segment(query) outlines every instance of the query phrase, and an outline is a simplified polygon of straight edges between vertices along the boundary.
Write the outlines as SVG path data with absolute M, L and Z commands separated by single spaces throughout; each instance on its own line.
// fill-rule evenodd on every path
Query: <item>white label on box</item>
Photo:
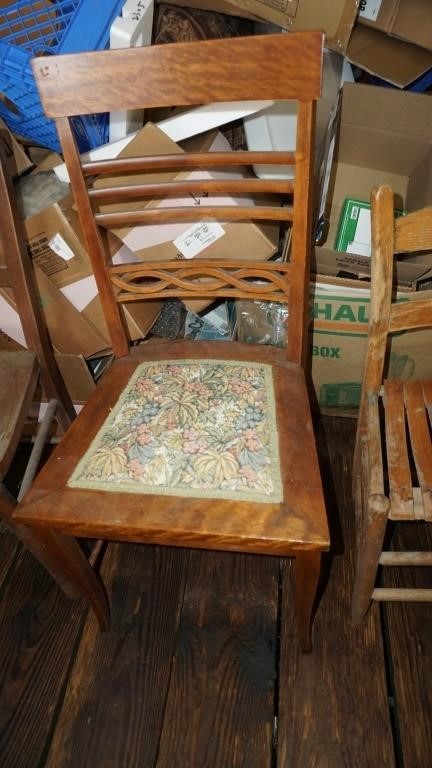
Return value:
M 359 7 L 359 17 L 368 20 L 372 21 L 376 21 L 379 11 L 381 6 L 382 0 L 360 0 Z
M 173 241 L 174 245 L 187 260 L 193 258 L 226 233 L 223 227 L 217 222 L 202 221 L 204 222 L 198 222 L 189 228 Z
M 48 245 L 56 254 L 62 258 L 67 261 L 73 258 L 75 254 L 63 238 L 58 232 L 49 240 Z

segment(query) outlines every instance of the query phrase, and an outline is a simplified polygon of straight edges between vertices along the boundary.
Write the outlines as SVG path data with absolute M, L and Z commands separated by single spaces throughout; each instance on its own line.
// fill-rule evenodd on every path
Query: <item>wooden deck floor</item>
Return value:
M 321 455 L 334 548 L 327 562 L 325 590 L 314 625 L 314 652 L 306 657 L 299 652 L 294 625 L 290 562 L 270 558 L 110 543 L 101 566 L 112 602 L 112 629 L 103 636 L 82 602 L 69 602 L 33 558 L 7 534 L 0 535 L 0 768 L 427 768 L 432 765 L 432 604 L 389 604 L 380 609 L 375 603 L 361 628 L 350 625 L 349 607 L 353 573 L 354 523 L 350 489 L 354 420 L 323 417 L 319 430 Z M 407 524 L 401 535 L 416 538 L 415 547 L 425 547 L 425 527 Z M 425 570 L 416 578 L 431 578 Z

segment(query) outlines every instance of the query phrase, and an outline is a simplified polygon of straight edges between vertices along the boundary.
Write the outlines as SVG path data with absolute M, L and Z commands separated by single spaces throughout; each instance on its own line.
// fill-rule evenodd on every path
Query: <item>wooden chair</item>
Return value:
M 17 520 L 68 535 L 295 557 L 298 621 L 302 648 L 310 649 L 310 625 L 322 554 L 330 544 L 304 371 L 307 348 L 312 163 L 315 102 L 320 93 L 323 38 L 319 31 L 298 34 L 257 36 L 52 57 L 34 60 L 34 72 L 46 114 L 55 118 L 79 215 L 102 301 L 116 359 L 20 506 Z M 88 162 L 80 161 L 70 122 L 75 115 L 141 107 L 183 105 L 261 98 L 299 100 L 296 152 L 227 152 L 174 154 Z M 120 307 L 125 302 L 175 297 L 215 299 L 222 296 L 289 301 L 288 349 L 284 350 L 238 343 L 152 340 L 130 350 Z M 233 257 L 232 261 L 190 260 L 112 266 L 106 246 L 106 229 L 138 223 L 209 220 L 229 221 L 251 219 L 292 223 L 292 251 L 290 264 L 272 261 L 259 264 Z M 167 169 L 228 168 L 256 164 L 295 165 L 295 180 L 221 179 L 162 181 L 153 174 Z M 175 206 L 175 196 L 269 194 L 292 198 L 292 205 L 261 204 L 254 206 Z M 154 172 L 148 182 L 93 186 L 94 177 Z M 159 196 L 174 196 L 173 208 L 137 207 L 130 202 Z M 96 609 L 99 601 L 88 587 L 87 596 Z
M 61 430 L 65 431 L 74 419 L 75 411 L 57 366 L 42 313 L 22 221 L 18 212 L 6 156 L 0 146 L 0 285 L 11 292 L 20 318 L 27 346 L 27 351 L 0 351 L 0 518 L 46 567 L 67 594 L 75 597 L 81 593 L 76 576 L 69 578 L 57 549 L 57 541 L 63 544 L 61 535 L 53 533 L 48 537 L 52 544 L 48 547 L 46 533 L 14 520 L 13 515 L 17 502 L 5 486 L 3 482 L 23 435 L 24 424 L 35 401 L 39 407 L 42 391 L 48 401 L 47 409 L 37 431 L 30 457 L 22 479 L 20 495 L 24 495 L 36 472 L 53 420 L 57 421 Z M 86 562 L 80 550 L 76 551 L 73 543 L 74 555 L 78 561 Z M 100 588 L 94 577 L 94 589 Z
M 388 340 L 392 333 L 432 326 L 432 299 L 428 298 L 406 302 L 395 302 L 393 293 L 394 254 L 432 249 L 432 207 L 395 219 L 393 211 L 393 192 L 387 185 L 373 189 L 371 200 L 372 236 L 372 267 L 369 330 L 356 444 L 353 480 L 358 529 L 358 550 L 352 605 L 353 622 L 358 622 L 363 618 L 372 600 L 432 600 L 432 590 L 414 589 L 396 589 L 375 587 L 378 566 L 432 565 L 432 553 L 382 551 L 388 520 L 432 521 L 432 450 L 430 424 L 432 409 L 432 381 L 387 379 L 382 375 L 387 369 Z

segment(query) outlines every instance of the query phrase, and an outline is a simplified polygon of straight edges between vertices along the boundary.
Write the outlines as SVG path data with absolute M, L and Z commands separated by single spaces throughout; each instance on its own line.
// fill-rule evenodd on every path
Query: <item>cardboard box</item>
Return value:
M 73 208 L 73 200 L 71 196 L 67 196 L 58 202 L 51 205 L 40 212 L 25 219 L 25 228 L 27 236 L 27 240 L 33 261 L 51 280 L 57 287 L 61 288 L 92 274 L 92 270 L 83 241 L 81 230 L 76 212 Z
M 68 315 L 72 315 L 73 307 L 104 341 L 104 345 L 89 352 L 88 338 L 83 339 L 83 354 L 87 357 L 110 347 L 109 336 L 99 299 L 90 261 L 84 245 L 84 239 L 71 194 L 24 220 L 29 248 L 35 264 L 72 305 L 72 310 L 68 309 Z M 130 337 L 132 341 L 145 337 L 160 313 L 162 306 L 160 302 L 135 302 L 124 309 Z M 85 331 L 85 325 L 81 322 L 75 321 L 76 332 Z M 56 292 L 50 290 L 50 301 L 55 301 Z M 57 295 L 57 302 L 64 306 L 62 299 Z M 72 353 L 72 348 L 62 350 Z M 76 342 L 72 335 L 71 344 Z
M 367 27 L 362 24 L 355 24 L 346 52 L 348 60 L 362 69 L 385 80 L 399 88 L 405 88 L 432 68 L 432 51 L 395 38 L 371 27 Z
M 254 20 L 258 18 L 248 11 L 247 7 L 239 7 L 229 0 L 170 0 L 169 5 L 206 10 L 209 11 L 246 18 Z M 165 0 L 158 0 L 158 4 L 163 4 Z
M 55 352 L 70 354 L 81 354 L 85 357 L 104 352 L 109 346 L 109 342 L 67 299 L 43 272 L 35 266 L 35 275 L 46 323 Z M 15 309 L 12 291 L 7 288 L 0 288 L 0 329 L 20 344 L 25 344 L 18 314 Z
M 369 261 L 367 257 L 337 252 L 334 247 L 341 214 L 346 197 L 369 201 L 372 188 L 378 184 L 389 183 L 395 192 L 395 208 L 408 212 L 432 204 L 432 101 L 429 96 L 373 86 L 354 84 L 347 84 L 343 86 L 339 131 L 325 209 L 327 236 L 315 250 L 312 266 L 314 272 L 323 274 L 368 277 L 369 273 Z M 397 266 L 397 278 L 400 285 L 414 285 L 430 273 L 432 258 L 424 253 L 416 263 L 410 258 L 400 256 Z
M 310 332 L 311 374 L 319 405 L 326 408 L 356 408 L 359 402 L 365 355 L 369 313 L 370 291 L 368 284 L 360 287 L 350 285 L 347 281 L 323 282 L 318 275 L 311 289 L 311 306 L 312 322 Z M 405 378 L 418 377 L 432 377 L 432 356 L 427 352 L 431 348 L 432 328 L 395 334 L 391 339 L 389 365 L 389 375 Z M 398 298 L 402 301 L 414 301 L 432 296 L 431 291 L 409 292 L 399 291 Z
M 432 50 L 432 5 L 429 0 L 363 0 L 360 7 L 358 18 L 359 23 L 404 41 L 427 49 Z
M 228 259 L 245 257 L 249 260 L 260 261 L 268 259 L 277 252 L 279 226 L 270 224 L 260 226 L 252 222 L 229 222 L 222 225 L 207 221 L 204 214 L 202 222 L 186 222 L 128 227 L 113 230 L 114 234 L 124 242 L 125 247 L 113 252 L 113 262 L 118 263 L 137 261 L 174 260 L 180 258 Z M 120 155 L 127 157 L 145 152 L 149 154 L 182 153 L 182 149 L 149 122 Z M 220 150 L 229 151 L 229 144 L 222 134 L 213 132 L 193 140 L 192 151 Z M 189 173 L 164 172 L 157 174 L 147 174 L 142 179 L 148 182 L 156 178 L 167 180 L 175 178 L 206 178 L 226 176 L 227 170 L 210 172 L 196 171 Z M 105 177 L 94 184 L 99 187 L 130 182 L 132 178 L 117 176 L 113 178 Z M 101 206 L 103 211 L 140 208 L 144 205 L 140 202 L 121 205 L 112 204 Z M 184 302 L 191 311 L 199 312 L 210 304 L 209 300 L 203 299 Z M 187 206 L 201 205 L 203 198 L 188 198 L 176 199 L 176 204 Z M 168 199 L 148 201 L 147 206 L 172 206 L 172 200 Z M 214 198 L 215 204 L 228 204 L 236 202 L 226 196 Z M 253 206 L 254 201 L 246 196 L 240 200 L 241 204 Z M 241 177 L 238 172 L 229 171 L 230 175 Z M 132 183 L 138 183 L 139 177 L 135 175 Z M 211 198 L 207 198 L 204 202 L 210 203 Z
M 291 31 L 297 31 L 311 29 L 321 29 L 326 33 L 326 46 L 340 53 L 345 53 L 356 16 L 358 4 L 357 0 L 229 0 L 236 8 L 245 9 L 259 18 L 273 23 Z

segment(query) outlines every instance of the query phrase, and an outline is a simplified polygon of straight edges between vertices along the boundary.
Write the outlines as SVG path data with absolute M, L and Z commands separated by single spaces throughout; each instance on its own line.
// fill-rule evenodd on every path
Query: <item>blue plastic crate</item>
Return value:
M 56 151 L 61 150 L 54 121 L 45 118 L 30 64 L 31 57 L 96 50 L 107 47 L 111 24 L 122 8 L 124 0 L 18 0 L 2 10 L 0 21 L 0 115 L 12 132 L 33 142 Z M 74 119 L 74 128 L 80 150 L 84 151 L 108 141 L 108 115 L 78 117 Z

